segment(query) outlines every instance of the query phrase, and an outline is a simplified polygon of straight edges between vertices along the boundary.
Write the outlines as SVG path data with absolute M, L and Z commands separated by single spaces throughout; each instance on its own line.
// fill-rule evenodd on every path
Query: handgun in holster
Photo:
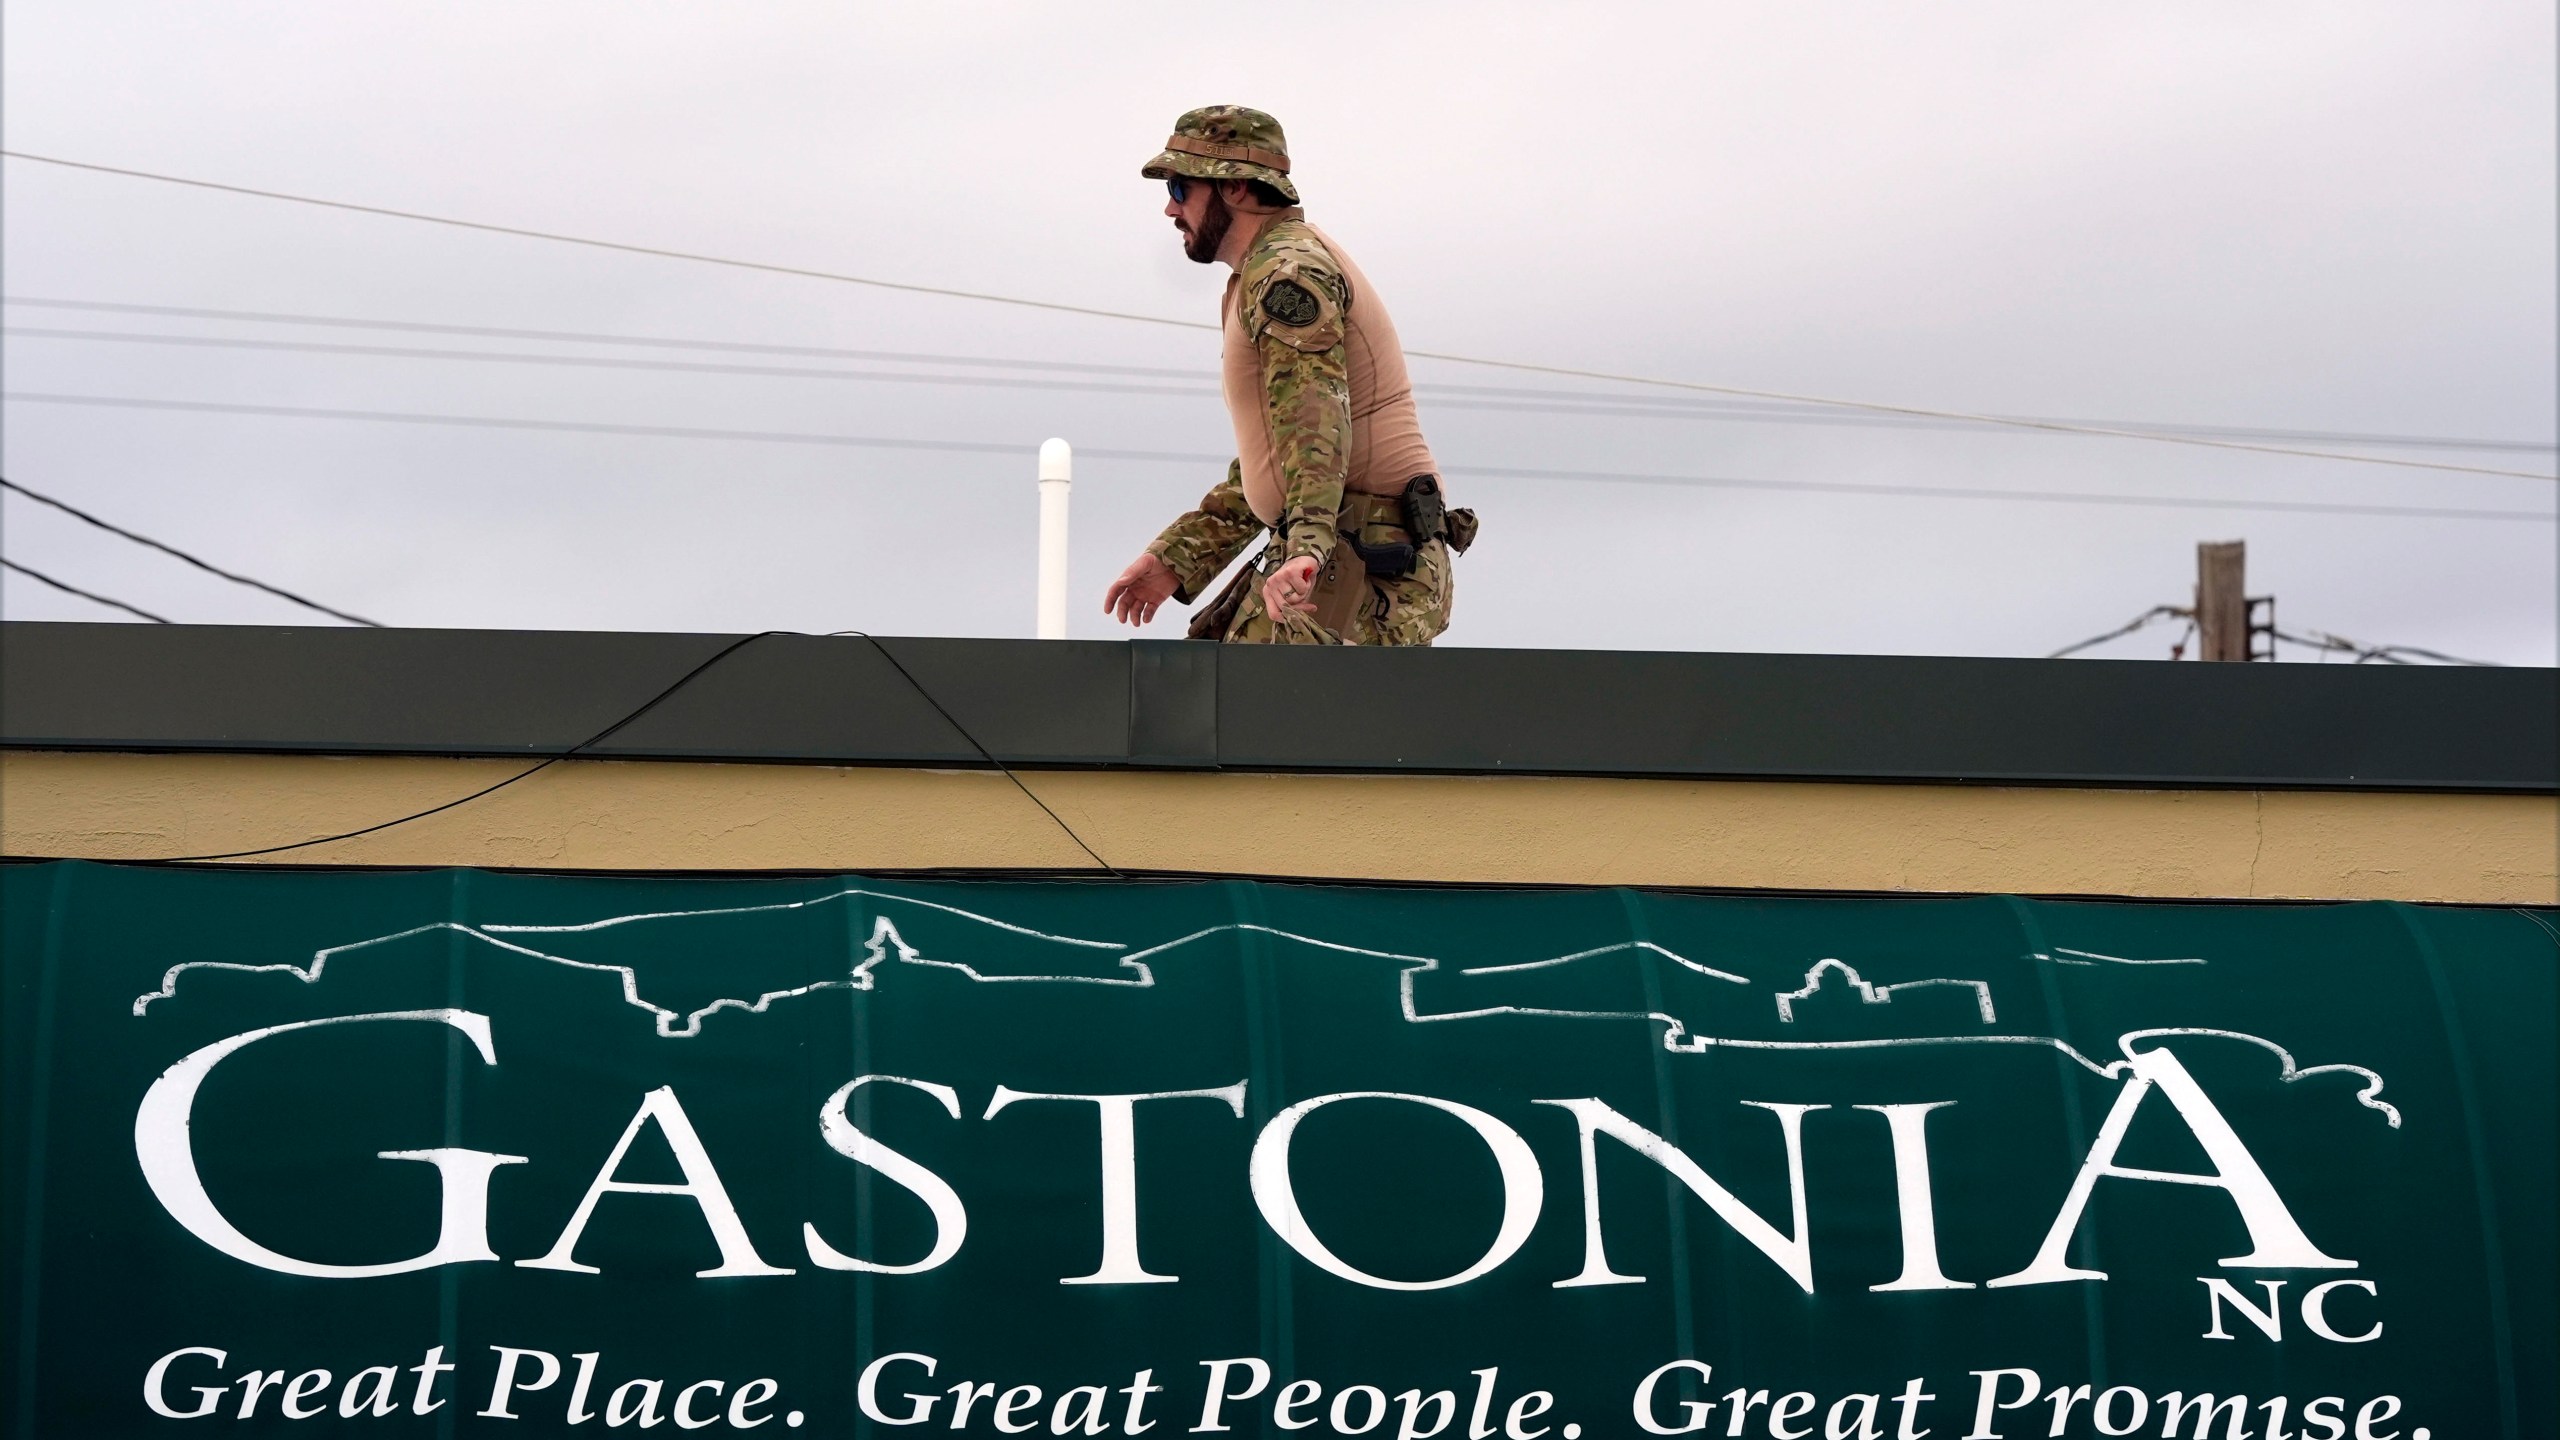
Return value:
M 1443 540 L 1452 551 L 1463 553 L 1471 546 L 1477 531 L 1477 519 L 1472 509 L 1447 509 L 1444 494 L 1435 475 L 1423 475 L 1412 479 L 1400 498 L 1404 525 L 1416 548 L 1435 540 Z

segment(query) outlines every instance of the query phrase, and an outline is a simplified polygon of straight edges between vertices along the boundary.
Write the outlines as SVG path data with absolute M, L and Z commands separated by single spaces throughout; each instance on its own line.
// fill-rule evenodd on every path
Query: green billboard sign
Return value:
M 2548 911 L 1402 889 L 1279 884 L 650 878 L 127 869 L 59 862 L 4 871 L 7 1422 L 11 1436 L 356 1434 L 1367 1435 L 1382 1440 L 2123 1436 L 2418 1440 L 2554 1434 L 2555 915 Z

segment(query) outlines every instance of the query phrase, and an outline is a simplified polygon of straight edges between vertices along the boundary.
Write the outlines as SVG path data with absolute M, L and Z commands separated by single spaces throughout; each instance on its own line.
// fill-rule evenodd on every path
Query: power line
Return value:
M 1213 398 L 1220 392 L 1202 385 L 1173 386 L 981 376 L 629 359 L 506 351 L 479 351 L 23 326 L 9 326 L 5 333 L 24 337 L 179 347 L 556 366 L 561 367 L 1126 394 L 1189 398 Z M 1847 416 L 1806 409 L 1723 408 L 1715 402 L 1649 397 L 1618 398 L 1493 386 L 1425 385 L 1415 390 L 1433 395 L 1435 408 L 1669 420 L 1819 425 L 1827 427 L 1986 428 L 1961 422 L 1885 416 Z M 2427 448 L 2535 450 L 2531 443 L 2314 432 L 2231 432 Z M 1047 371 L 1089 368 L 1070 364 L 1004 361 L 986 357 L 893 355 L 908 361 L 989 366 L 1024 365 Z M 1145 367 L 1089 367 L 1099 370 L 1197 377 L 1197 372 Z M 1473 395 L 1505 397 L 1498 399 L 1462 398 Z M 769 347 L 791 351 L 816 347 Z
M 1623 373 L 1471 357 L 1410 349 L 1407 355 L 1523 372 L 1850 408 L 1884 414 L 1923 417 L 2069 434 L 2146 440 L 2203 447 L 2417 469 L 2560 482 L 2560 474 L 2454 464 L 2291 447 L 2197 435 L 2093 425 L 1818 396 L 1631 375 Z
M 1759 405 L 1591 395 L 1521 389 L 1417 384 L 1414 391 L 1432 397 L 1430 408 L 1561 414 L 1589 417 L 1811 426 L 1833 428 L 2005 433 L 2006 425 L 1914 416 L 1827 413 L 1810 407 L 1781 408 L 1774 402 Z M 2154 427 L 2165 433 L 2282 439 L 2399 448 L 2524 453 L 2559 451 L 2560 446 L 2503 440 L 2165 424 Z M 1452 398 L 1452 392 L 1477 391 L 1512 397 L 1500 400 Z M 2088 420 L 2072 424 L 2103 425 L 2111 422 Z
M 474 362 L 491 362 L 634 371 L 723 374 L 769 377 L 1135 394 L 1205 398 L 1218 395 L 1218 390 L 1197 384 L 1179 387 L 1142 385 L 1111 381 L 1072 381 L 1011 376 L 959 375 L 605 357 L 289 341 L 10 326 L 4 333 L 28 337 L 204 348 Z
M 0 295 L 0 304 L 78 311 L 483 337 L 986 368 L 1114 375 L 1198 381 L 1197 369 L 810 346 L 317 315 Z M 1917 417 L 1838 415 L 1819 405 L 1779 402 L 1422 382 L 1415 392 L 1438 397 L 1440 406 L 1616 416 L 1731 419 L 1770 423 L 1935 428 L 1979 425 Z M 2548 442 L 2036 416 L 2003 416 L 2071 424 L 2228 437 L 2430 449 L 2542 453 L 2560 448 Z M 32 336 L 439 358 L 487 358 L 534 363 L 598 363 L 578 357 L 550 357 L 511 352 L 460 352 L 235 340 L 218 337 L 141 335 L 127 332 L 22 328 L 10 332 Z M 848 372 L 819 370 L 701 367 L 714 373 L 768 374 L 835 378 Z M 1196 386 L 1176 391 L 1132 387 L 1128 393 L 1215 395 L 1215 390 Z M 927 383 L 1023 383 L 939 377 Z M 1541 406 L 1536 401 L 1569 402 L 1562 406 Z
M 508 351 L 460 350 L 8 325 L 4 333 L 20 337 L 159 346 L 652 372 L 705 374 L 962 387 L 1124 394 L 1201 399 L 1214 398 L 1221 392 L 1205 385 L 1153 385 L 1103 381 L 1068 381 L 1010 376 L 962 375 L 619 358 Z M 1571 393 L 1484 386 L 1439 387 L 1424 385 L 1415 390 L 1428 394 L 1442 389 L 1522 399 L 1433 398 L 1434 408 L 1559 414 L 1663 420 L 1945 429 L 1964 422 L 1873 416 L 1847 416 L 1799 408 L 1788 410 L 1707 408 L 1719 402 L 1638 397 L 1642 404 L 1541 399 Z M 1198 371 L 1162 372 L 1197 381 Z M 957 364 L 961 357 L 912 357 Z M 1005 364 L 971 357 L 970 364 Z M 1043 369 L 1075 369 L 1069 365 L 1045 365 Z
M 2192 617 L 2192 610 L 2167 604 L 2154 607 L 2119 627 L 2050 652 L 2045 658 L 2059 659 L 2136 632 L 2160 620 L 2183 616 Z
M 122 528 L 56 498 L 33 490 L 0 476 L 0 487 L 35 500 L 109 533 L 169 555 L 226 580 L 259 590 L 312 610 L 361 626 L 380 628 L 382 623 L 339 610 L 254 578 L 224 569 L 165 542 Z
M 535 239 L 660 258 L 682 260 L 744 270 L 859 285 L 893 291 L 990 302 L 1049 311 L 1191 329 L 1216 330 L 1216 325 L 1123 311 L 888 280 L 496 224 L 282 192 L 0 149 L 0 156 L 68 168 L 496 234 Z
M 525 780 L 553 766 L 590 750 L 636 721 L 738 651 L 760 639 L 801 632 L 765 631 L 734 638 L 665 688 L 586 739 L 498 781 L 450 801 L 360 828 L 264 847 L 211 854 L 154 858 L 140 863 L 169 864 L 235 860 L 282 853 L 359 838 L 454 810 Z M 862 637 L 981 758 L 999 771 L 1100 867 L 1116 878 L 1126 877 L 1106 861 L 1005 763 L 995 757 L 877 638 L 856 629 L 834 633 Z
M 68 310 L 455 335 L 811 357 L 1119 374 L 1196 380 L 1199 370 L 1065 361 L 1051 361 L 652 336 L 469 325 L 385 319 L 7 296 L 0 304 Z
M 2301 634 L 2275 628 L 2270 632 L 2279 640 L 2328 652 L 2355 653 L 2357 665 L 2374 661 L 2391 664 L 2409 664 L 2408 655 L 2444 664 L 2471 667 L 2500 668 L 2498 662 L 2464 658 L 2422 647 L 2402 645 L 2372 645 L 2319 631 Z
M 12 560 L 0 556 L 0 566 L 68 594 L 129 613 L 154 623 L 167 624 L 173 623 L 167 618 L 126 602 L 80 588 Z
M 1596 409 L 1601 406 L 1708 412 L 1713 414 L 1776 420 L 1818 420 L 1823 423 L 1886 426 L 1930 425 L 1981 428 L 1954 421 L 1922 421 L 1919 417 L 1847 416 L 1826 413 L 1822 407 L 1792 402 L 1724 400 L 1699 397 L 1614 394 L 1585 390 L 1558 390 L 1429 382 L 1415 384 L 1416 393 L 1444 396 L 1480 395 L 1502 397 L 1508 409 L 1514 401 L 1548 399 L 1580 402 L 1596 408 L 1590 413 L 1636 413 Z M 2249 439 L 2294 440 L 2409 448 L 2531 453 L 2560 451 L 2558 442 L 2234 426 L 2096 418 L 2003 415 L 2002 420 L 2055 420 L 2061 423 Z
M 1534 469 L 1461 464 L 1450 468 L 1460 475 L 1671 487 L 1788 491 L 1849 495 L 1904 496 L 1991 501 L 2093 504 L 2155 508 L 2382 516 L 2435 519 L 2560 521 L 2560 515 L 2549 512 L 2367 505 L 2337 502 L 2308 502 L 2092 492 L 2014 490 L 1993 488 L 1907 486 L 1871 483 L 1691 476 L 1636 472 Z
M 270 846 L 223 853 L 157 858 L 152 863 L 184 863 L 240 859 L 291 851 L 365 836 L 449 811 L 509 787 L 594 746 L 630 724 L 727 657 L 753 641 L 778 632 L 760 632 L 733 640 L 673 683 L 596 734 L 499 781 L 451 801 L 356 829 Z
M 1216 330 L 1215 325 L 1146 314 L 866 277 L 460 219 L 0 149 L 0 155 L 60 167 L 457 228 L 810 279 L 1193 330 Z M 1407 350 L 1408 356 L 1522 372 L 1790 402 L 2092 436 L 2139 440 L 2374 465 L 2553 481 L 2560 475 L 2293 447 L 2205 436 L 2041 420 L 1715 384 L 1421 350 Z
M 863 639 L 906 680 L 910 687 L 988 763 L 1000 771 L 1094 862 L 1115 878 L 1126 879 L 1125 875 L 1101 856 L 1083 837 L 1025 783 L 1013 769 L 997 758 L 964 726 L 939 701 L 876 637 L 859 630 L 829 632 L 837 636 L 857 636 Z
M 2407 655 L 2452 665 L 2497 668 L 2498 662 L 2468 659 L 2421 647 L 2400 645 L 2371 645 L 2318 631 L 2300 634 L 2269 626 L 2274 638 L 2326 652 L 2354 652 L 2358 664 L 2376 661 L 2393 664 L 2410 664 Z M 2152 607 L 2124 625 L 2049 653 L 2047 659 L 2058 659 L 2136 632 L 2163 619 L 2186 618 L 2192 633 L 2196 613 L 2193 608 L 2165 604 Z M 2173 659 L 2184 653 L 2184 638 L 2171 650 Z
M 2166 508 L 2379 516 L 2402 518 L 2555 522 L 2560 516 L 2547 512 L 2052 491 L 1938 487 L 1487 466 L 1454 465 L 1452 474 L 1514 479 L 2013 502 L 2087 504 Z M 33 403 L 311 419 L 347 420 L 452 427 L 1019 456 L 1035 447 L 1022 444 L 434 414 L 313 407 L 295 407 L 10 391 L 0 399 Z M 1231 457 L 1215 453 L 1080 447 L 1078 453 L 1089 458 L 1224 466 Z
M 828 434 L 449 415 L 311 407 L 295 407 L 8 391 L 0 393 L 0 399 L 20 402 L 307 419 L 332 419 L 435 426 L 671 438 L 822 445 L 843 447 L 1011 455 L 1027 454 L 1035 447 L 984 442 L 864 437 Z M 1228 457 L 1176 452 L 1129 451 L 1103 452 L 1086 449 L 1078 453 L 1114 458 L 1224 464 Z

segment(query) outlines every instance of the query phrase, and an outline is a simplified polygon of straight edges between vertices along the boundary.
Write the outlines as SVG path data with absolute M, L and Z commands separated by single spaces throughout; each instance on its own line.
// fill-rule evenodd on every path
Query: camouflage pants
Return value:
M 1337 644 L 1427 646 L 1449 626 L 1452 598 L 1452 572 L 1446 543 L 1435 539 L 1420 548 L 1413 570 L 1402 576 L 1367 575 L 1368 601 L 1355 616 L 1347 634 L 1336 634 L 1303 615 L 1288 615 L 1276 621 L 1266 612 L 1257 576 L 1222 637 L 1228 643 Z

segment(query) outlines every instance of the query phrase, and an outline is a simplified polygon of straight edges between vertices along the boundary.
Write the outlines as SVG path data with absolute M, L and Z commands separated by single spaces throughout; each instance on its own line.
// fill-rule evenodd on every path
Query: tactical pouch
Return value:
M 1309 600 L 1314 622 L 1335 636 L 1349 640 L 1355 619 L 1371 599 L 1366 555 L 1358 553 L 1355 544 L 1337 544 L 1320 567 Z
M 1245 598 L 1262 577 L 1260 558 L 1242 566 L 1211 602 L 1195 611 L 1186 633 L 1189 639 L 1216 641 L 1223 640 Z
M 1470 548 L 1477 535 L 1478 523 L 1476 514 L 1470 509 L 1462 508 L 1446 512 L 1447 531 L 1446 541 L 1450 550 L 1462 554 Z

